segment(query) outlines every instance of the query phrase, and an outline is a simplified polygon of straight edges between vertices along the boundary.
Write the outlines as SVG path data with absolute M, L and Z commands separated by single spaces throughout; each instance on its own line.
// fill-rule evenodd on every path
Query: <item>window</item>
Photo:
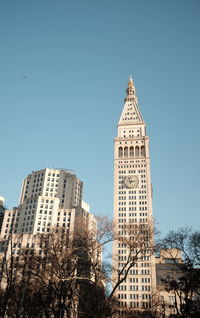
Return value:
M 134 155 L 134 149 L 131 145 L 130 150 L 130 157 L 133 157 Z
M 119 147 L 118 152 L 118 157 L 122 157 L 123 155 L 123 148 L 121 147 Z
M 124 150 L 124 157 L 128 157 L 128 147 L 125 147 Z

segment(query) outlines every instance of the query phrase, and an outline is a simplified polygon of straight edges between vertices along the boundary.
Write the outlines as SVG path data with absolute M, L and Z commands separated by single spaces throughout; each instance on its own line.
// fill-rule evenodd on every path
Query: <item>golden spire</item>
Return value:
M 128 85 L 126 92 L 127 92 L 127 97 L 134 97 L 135 93 L 135 89 L 132 77 L 131 76 L 130 74 Z
M 130 75 L 128 84 L 128 88 L 133 88 L 134 86 L 132 76 Z

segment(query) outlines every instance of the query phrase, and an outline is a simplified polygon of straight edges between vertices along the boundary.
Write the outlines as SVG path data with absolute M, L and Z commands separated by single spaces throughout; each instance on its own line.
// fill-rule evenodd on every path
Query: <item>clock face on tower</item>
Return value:
M 137 188 L 139 183 L 139 180 L 137 176 L 127 176 L 126 178 L 125 176 L 124 183 L 127 188 Z

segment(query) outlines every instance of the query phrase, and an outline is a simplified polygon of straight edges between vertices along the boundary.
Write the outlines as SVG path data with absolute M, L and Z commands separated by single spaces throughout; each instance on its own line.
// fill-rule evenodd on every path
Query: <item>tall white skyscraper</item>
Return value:
M 114 220 L 119 235 L 126 236 L 124 229 L 130 224 L 132 228 L 143 225 L 144 230 L 148 226 L 152 224 L 152 190 L 150 170 L 149 138 L 146 134 L 146 127 L 140 111 L 138 107 L 138 103 L 132 78 L 130 78 L 126 92 L 126 96 L 124 106 L 118 125 L 118 134 L 114 141 Z M 135 267 L 131 269 L 125 281 L 121 284 L 116 292 L 116 296 L 123 307 L 134 307 L 138 308 L 147 307 L 150 301 L 153 290 L 155 286 L 155 267 L 154 256 L 147 252 L 140 256 Z M 127 259 L 128 255 L 126 244 L 116 241 L 113 248 L 116 270 L 120 271 Z
M 64 169 L 46 169 L 34 171 L 25 178 L 22 185 L 22 188 L 18 207 L 11 210 L 6 210 L 5 212 L 1 235 L 1 239 L 6 240 L 10 234 L 33 234 L 50 232 L 54 227 L 62 227 L 65 231 L 67 233 L 73 232 L 76 225 L 76 221 L 80 223 L 80 215 L 89 220 L 94 219 L 93 215 L 89 213 L 89 205 L 88 205 L 82 201 L 82 195 L 83 183 L 72 171 Z

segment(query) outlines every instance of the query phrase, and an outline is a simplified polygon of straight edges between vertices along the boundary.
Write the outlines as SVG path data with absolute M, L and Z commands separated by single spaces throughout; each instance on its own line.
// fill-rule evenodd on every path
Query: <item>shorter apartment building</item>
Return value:
M 90 213 L 90 206 L 82 200 L 83 186 L 83 182 L 76 176 L 72 170 L 62 169 L 46 169 L 34 171 L 23 180 L 19 203 L 19 207 L 15 207 L 11 210 L 4 211 L 2 207 L 3 219 L 1 233 L 0 237 L 1 241 L 0 246 L 0 252 L 4 253 L 9 244 L 11 236 L 16 245 L 16 249 L 15 253 L 18 254 L 20 249 L 26 246 L 34 246 L 38 234 L 50 233 L 51 231 L 61 229 L 65 235 L 72 236 L 80 229 L 84 228 L 95 233 L 96 229 L 96 220 L 93 214 Z M 18 245 L 16 242 L 23 236 L 23 242 L 21 239 Z
M 83 206 L 82 205 L 82 190 L 83 184 L 71 170 L 61 169 L 49 169 L 48 168 L 38 171 L 34 171 L 25 178 L 22 184 L 21 194 L 18 207 L 11 210 L 6 210 L 3 224 L 1 232 L 1 238 L 5 240 L 7 239 L 10 233 L 17 234 L 32 234 L 49 232 L 53 227 L 57 225 L 59 210 L 65 210 Z M 65 211 L 66 217 L 68 212 Z M 69 222 L 65 222 L 70 226 Z

